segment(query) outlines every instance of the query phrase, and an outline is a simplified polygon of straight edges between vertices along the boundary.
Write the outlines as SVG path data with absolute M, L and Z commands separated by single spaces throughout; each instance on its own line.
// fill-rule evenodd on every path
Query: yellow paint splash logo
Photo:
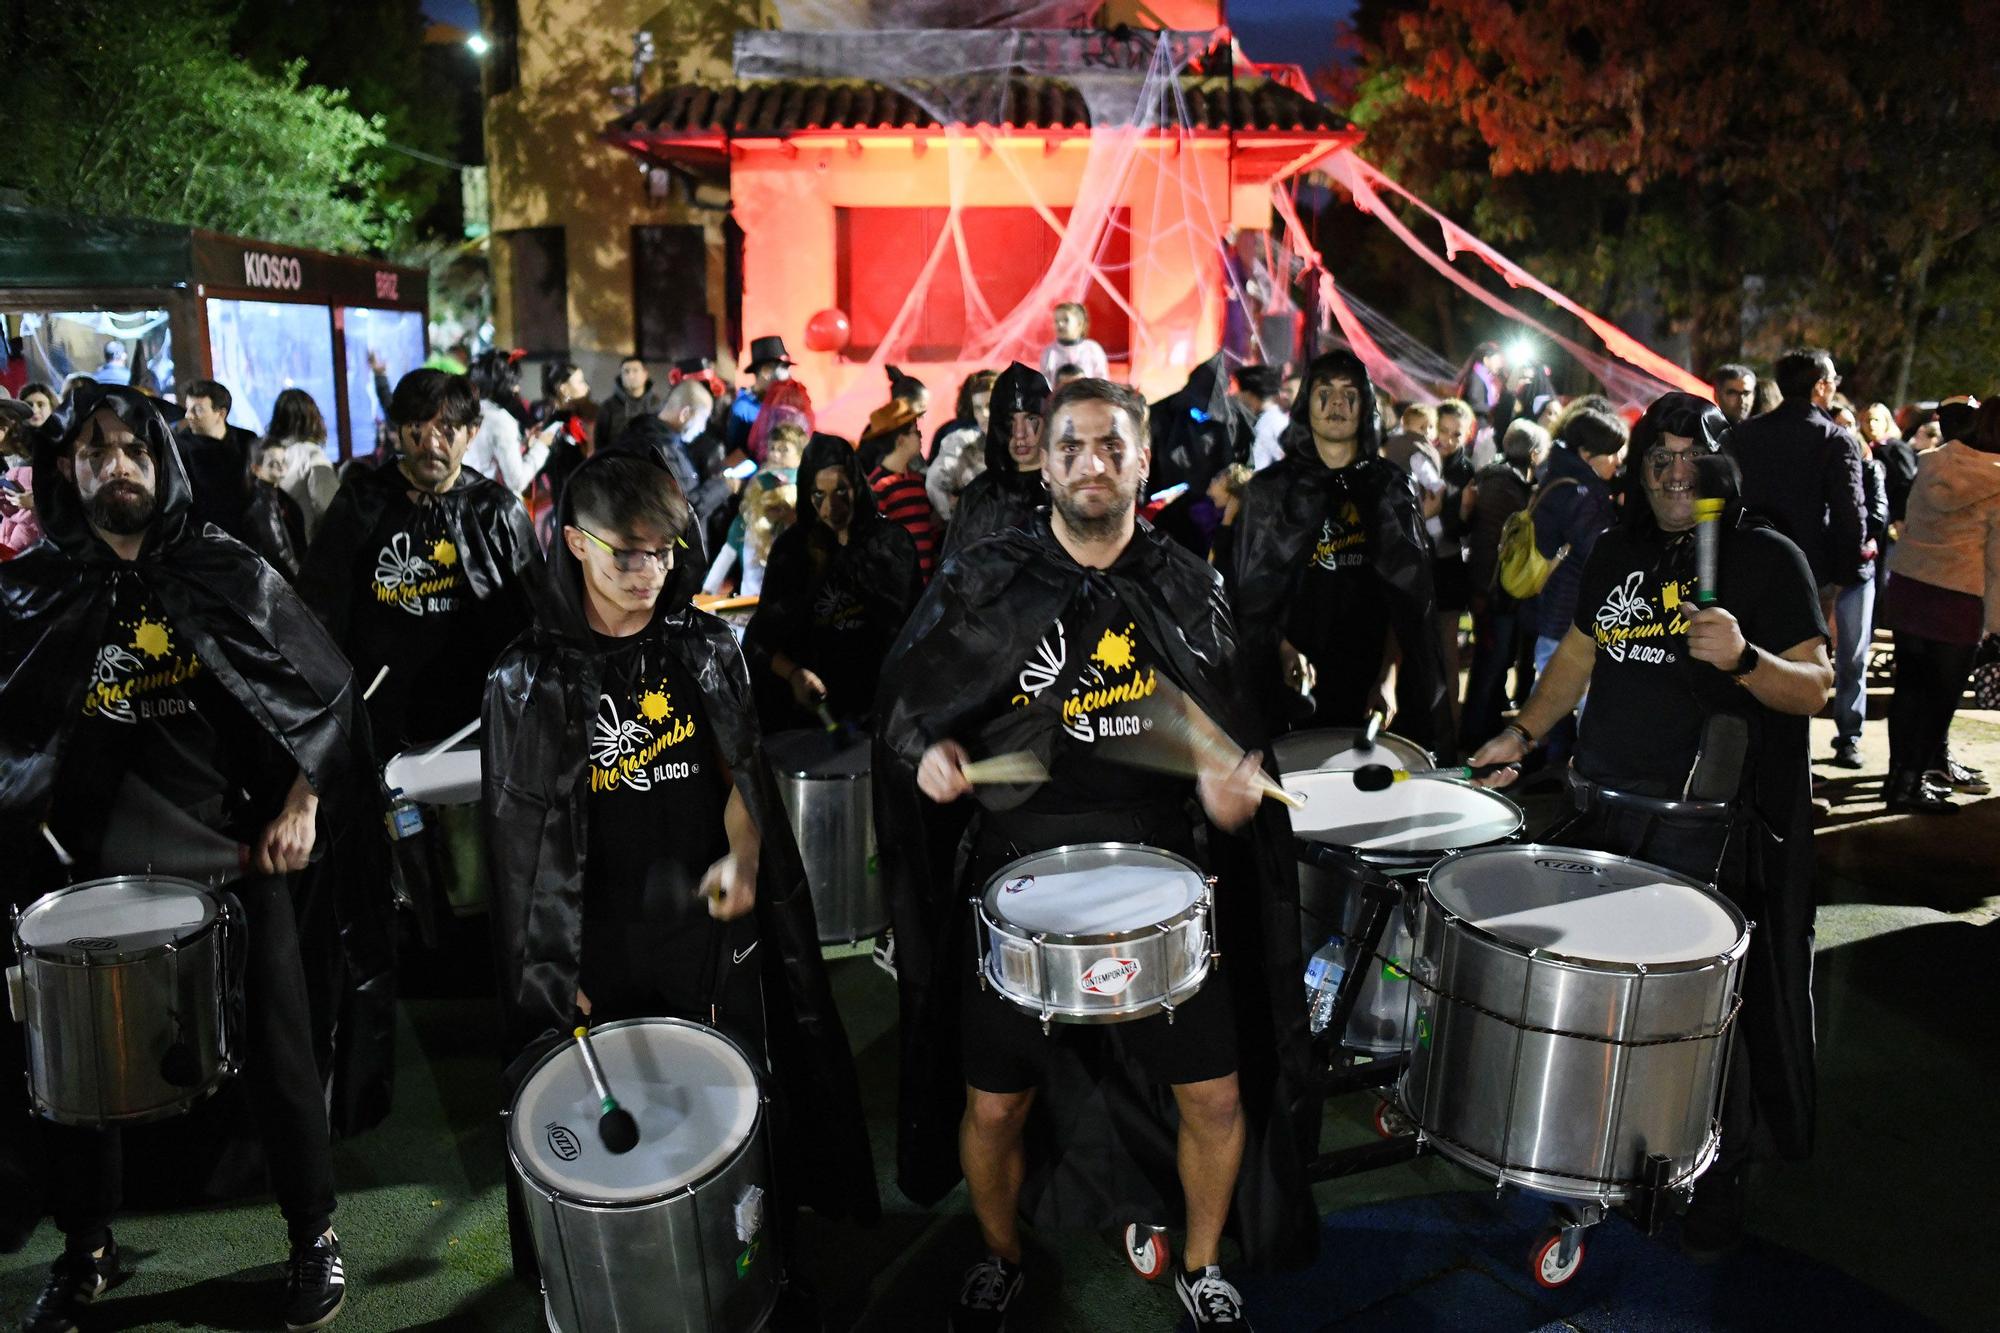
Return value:
M 1106 629 L 1092 655 L 1092 661 L 1107 671 L 1129 670 L 1135 659 L 1134 626 L 1129 622 L 1123 634 Z
M 447 539 L 440 538 L 432 545 L 430 558 L 437 566 L 450 567 L 458 564 L 458 554 L 454 543 Z
M 169 656 L 173 650 L 173 644 L 168 625 L 145 616 L 133 628 L 132 649 L 156 661 Z

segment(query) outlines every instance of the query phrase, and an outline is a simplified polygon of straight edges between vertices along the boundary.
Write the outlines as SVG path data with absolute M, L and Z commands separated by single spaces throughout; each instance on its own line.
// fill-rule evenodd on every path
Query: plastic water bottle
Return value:
M 1346 970 L 1344 937 L 1336 933 L 1311 956 L 1305 974 L 1309 1024 L 1312 1034 L 1323 1033 L 1331 1020 L 1337 993 Z

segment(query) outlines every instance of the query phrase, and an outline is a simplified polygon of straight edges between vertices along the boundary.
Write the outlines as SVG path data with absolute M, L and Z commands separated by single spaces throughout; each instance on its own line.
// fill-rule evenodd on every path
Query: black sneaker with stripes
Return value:
M 1192 1273 L 1176 1266 L 1175 1289 L 1197 1329 L 1224 1329 L 1248 1333 L 1252 1326 L 1245 1313 L 1241 1294 L 1223 1275 L 1219 1265 L 1210 1265 Z
M 284 1315 L 284 1327 L 291 1331 L 318 1329 L 330 1324 L 338 1314 L 344 1301 L 346 1284 L 338 1239 L 329 1231 L 307 1245 L 294 1245 L 288 1262 Z
M 1007 1308 L 1022 1288 L 1023 1272 L 1021 1264 L 1008 1262 L 996 1255 L 989 1255 L 967 1270 L 955 1310 L 950 1321 L 950 1333 L 1001 1333 L 1005 1329 Z

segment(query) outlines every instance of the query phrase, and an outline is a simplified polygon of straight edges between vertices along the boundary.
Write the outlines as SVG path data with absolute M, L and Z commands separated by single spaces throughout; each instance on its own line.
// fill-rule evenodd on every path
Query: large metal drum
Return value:
M 1066 846 L 1016 859 L 997 871 L 974 904 L 975 956 L 984 981 L 1010 1002 L 1049 1023 L 1116 1023 L 1171 1011 L 1194 996 L 1207 977 L 1216 952 L 1212 907 L 1213 883 L 1194 864 L 1172 853 L 1142 845 L 1106 842 Z
M 544 1057 L 524 1080 L 512 1107 L 507 1141 L 543 1278 L 548 1324 L 559 1333 L 716 1333 L 763 1328 L 778 1298 L 782 1266 L 770 1217 L 767 1125 L 757 1072 L 740 1047 L 712 1028 L 676 1019 L 633 1019 L 594 1028 L 590 1036 L 610 1089 L 638 1124 L 639 1142 L 629 1153 L 613 1154 L 598 1139 L 601 1107 L 576 1044 L 567 1042 Z
M 1497 792 L 1445 778 L 1413 778 L 1370 793 L 1356 789 L 1351 770 L 1281 771 L 1285 789 L 1304 799 L 1306 808 L 1292 812 L 1293 831 L 1299 845 L 1301 952 L 1308 957 L 1335 934 L 1354 942 L 1360 929 L 1364 882 L 1372 876 L 1407 883 L 1449 852 L 1511 839 L 1524 822 L 1519 808 Z M 1387 962 L 1355 954 L 1347 966 L 1363 968 L 1365 979 L 1340 1043 L 1350 1049 L 1381 1056 L 1409 1048 L 1413 1005 L 1406 973 Z M 1408 961 L 1412 946 L 1407 906 L 1400 901 L 1391 911 L 1378 951 L 1384 959 Z M 1334 759 L 1394 764 L 1399 758 L 1389 745 L 1401 739 L 1384 736 L 1372 752 L 1350 750 Z
M 1528 844 L 1475 850 L 1448 858 L 1429 874 L 1422 889 L 1415 972 L 1421 986 L 1416 1036 L 1399 1099 L 1434 1148 L 1493 1180 L 1563 1197 L 1619 1204 L 1646 1185 L 1649 1155 L 1668 1158 L 1667 1182 L 1678 1187 L 1708 1167 L 1718 1144 L 1715 1120 L 1723 1088 L 1728 1032 L 1749 940 L 1745 920 L 1730 903 L 1704 886 L 1664 868 L 1607 854 Z
M 182 879 L 133 875 L 94 880 L 37 898 L 14 922 L 14 944 L 19 961 L 7 976 L 13 1013 L 25 1026 L 28 1085 L 34 1110 L 50 1120 L 73 1125 L 137 1124 L 185 1112 L 236 1071 L 236 1035 L 228 1016 L 229 962 L 235 923 L 229 908 L 203 885 Z
M 807 728 L 767 736 L 764 744 L 803 859 L 822 943 L 845 943 L 882 934 L 892 921 L 879 873 L 872 809 L 870 738 L 864 732 L 841 736 Z

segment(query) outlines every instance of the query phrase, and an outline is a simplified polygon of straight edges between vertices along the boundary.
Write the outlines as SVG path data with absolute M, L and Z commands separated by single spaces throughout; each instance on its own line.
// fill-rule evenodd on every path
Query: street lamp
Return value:
M 481 34 L 476 32 L 469 35 L 464 43 L 475 57 L 483 57 L 490 50 L 490 42 Z

